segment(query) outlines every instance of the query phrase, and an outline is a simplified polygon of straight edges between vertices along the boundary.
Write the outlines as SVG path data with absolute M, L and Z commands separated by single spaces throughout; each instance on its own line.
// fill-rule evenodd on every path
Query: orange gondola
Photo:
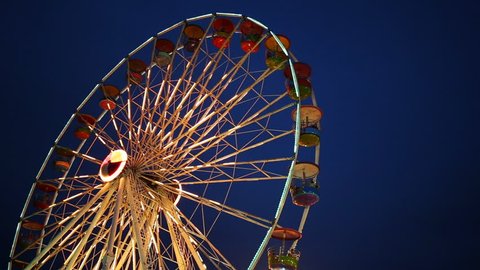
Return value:
M 268 37 L 265 41 L 265 45 L 267 50 L 266 53 L 266 64 L 269 68 L 278 70 L 282 70 L 285 68 L 288 58 L 284 50 L 277 40 L 277 38 L 287 51 L 290 47 L 290 41 L 286 36 L 282 35 L 277 35 L 276 38 L 273 36 Z
M 54 162 L 55 169 L 63 173 L 69 170 L 70 166 L 70 161 L 74 154 L 70 149 L 57 147 L 55 150 L 57 157 Z
M 190 52 L 194 52 L 200 43 L 200 42 L 203 37 L 205 32 L 204 32 L 203 28 L 198 25 L 194 24 L 189 24 L 184 28 L 183 33 L 184 37 L 184 41 L 183 46 L 184 44 L 184 49 Z
M 322 111 L 319 107 L 312 105 L 302 105 L 300 109 L 300 118 L 301 128 L 300 132 L 299 145 L 306 147 L 312 147 L 317 146 L 320 142 L 320 121 L 323 115 Z M 297 110 L 296 109 L 292 111 L 292 120 L 296 121 Z

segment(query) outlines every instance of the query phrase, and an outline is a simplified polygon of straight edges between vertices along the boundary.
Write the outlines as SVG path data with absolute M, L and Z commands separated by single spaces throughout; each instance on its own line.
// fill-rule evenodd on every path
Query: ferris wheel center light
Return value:
M 128 157 L 127 153 L 123 150 L 114 150 L 105 158 L 100 167 L 99 174 L 100 178 L 105 182 L 109 182 L 113 180 L 119 176 L 122 172 L 125 167 Z

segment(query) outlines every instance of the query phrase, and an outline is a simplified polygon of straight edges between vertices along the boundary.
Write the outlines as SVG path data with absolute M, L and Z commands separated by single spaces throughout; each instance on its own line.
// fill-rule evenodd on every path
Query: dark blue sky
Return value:
M 277 33 L 287 35 L 291 40 L 293 53 L 313 68 L 312 80 L 319 104 L 325 112 L 322 135 L 320 203 L 313 208 L 303 238 L 301 266 L 306 269 L 480 269 L 480 216 L 478 211 L 480 190 L 480 67 L 480 5 L 473 1 L 319 1 L 316 7 L 301 1 L 250 1 L 142 1 L 70 4 L 59 1 L 52 3 L 34 1 L 3 4 L 1 20 L 2 81 L 3 151 L 3 194 L 0 198 L 3 209 L 0 265 L 6 265 L 15 227 L 31 184 L 51 145 L 74 110 L 93 87 L 119 60 L 149 37 L 182 19 L 213 12 L 230 12 L 243 14 L 258 19 Z

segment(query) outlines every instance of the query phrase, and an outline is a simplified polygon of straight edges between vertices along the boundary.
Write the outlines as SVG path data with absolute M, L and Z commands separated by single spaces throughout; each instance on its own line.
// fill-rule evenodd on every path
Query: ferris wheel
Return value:
M 318 188 L 321 111 L 316 102 L 310 77 L 310 66 L 296 58 L 290 50 L 291 42 L 287 36 L 273 33 L 267 26 L 252 18 L 238 14 L 214 13 L 184 20 L 160 32 L 140 45 L 117 64 L 93 89 L 75 110 L 54 142 L 33 183 L 20 217 L 10 255 L 8 269 L 254 269 L 261 263 L 268 264 L 268 269 L 298 269 L 301 240 L 310 207 L 319 201 Z

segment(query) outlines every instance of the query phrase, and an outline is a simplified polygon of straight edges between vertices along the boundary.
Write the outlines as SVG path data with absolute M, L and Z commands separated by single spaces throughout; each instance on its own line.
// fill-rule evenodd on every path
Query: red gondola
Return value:
M 218 18 L 213 22 L 212 26 L 215 32 L 214 33 L 212 38 L 212 42 L 214 46 L 220 49 L 222 46 L 226 48 L 229 46 L 229 38 L 234 29 L 234 25 L 233 24 L 229 19 L 223 18 Z
M 257 52 L 259 49 L 258 42 L 260 39 L 264 31 L 264 28 L 262 27 L 250 20 L 246 20 L 241 23 L 240 28 L 242 34 L 241 39 L 241 47 L 244 52 L 249 53 L 247 52 L 253 53 Z
M 107 110 L 113 110 L 116 106 L 116 99 L 120 94 L 120 92 L 118 88 L 112 85 L 102 85 L 102 89 L 104 96 L 99 103 L 99 105 L 102 109 Z
M 293 63 L 293 66 L 297 79 L 308 79 L 311 75 L 311 69 L 309 65 L 305 63 L 299 62 L 295 62 L 297 63 Z M 291 80 L 293 79 L 291 70 L 290 68 L 286 68 L 284 71 L 284 73 L 285 77 Z
M 300 239 L 303 235 L 298 231 L 291 228 L 276 228 L 272 234 L 272 238 L 282 240 L 282 246 L 278 247 L 270 247 L 268 250 L 268 268 L 271 270 L 294 270 L 298 269 L 298 264 L 300 255 L 299 251 L 293 248 L 286 250 L 285 241 L 294 241 Z
M 18 242 L 20 248 L 22 249 L 26 249 L 31 247 L 39 238 L 41 234 L 41 230 L 42 230 L 44 226 L 43 225 L 39 223 L 34 221 L 25 220 L 22 222 L 20 236 Z
M 77 116 L 77 120 L 80 124 L 80 125 L 74 132 L 75 137 L 76 137 L 81 140 L 83 140 L 88 139 L 91 133 L 91 129 L 95 124 L 96 123 L 96 119 L 92 116 L 87 114 L 78 114 Z
M 161 67 L 164 66 L 168 65 L 171 61 L 171 55 L 172 53 L 175 49 L 175 44 L 171 41 L 167 39 L 165 39 L 159 38 L 161 39 L 157 39 L 155 46 L 155 61 L 157 65 Z
M 40 182 L 36 184 L 33 203 L 35 207 L 42 210 L 47 208 L 52 204 L 54 196 L 54 193 L 57 189 L 57 187 L 51 184 L 45 183 L 40 183 Z
M 306 79 L 297 79 L 299 91 L 299 95 L 297 95 L 294 85 L 294 81 L 287 79 L 286 81 L 286 85 L 287 91 L 290 97 L 295 100 L 303 100 L 311 96 L 312 92 L 312 86 L 310 81 Z
M 143 73 L 147 70 L 147 66 L 142 60 L 138 59 L 130 59 L 128 62 L 128 77 L 130 82 L 138 84 L 142 83 L 143 79 Z

